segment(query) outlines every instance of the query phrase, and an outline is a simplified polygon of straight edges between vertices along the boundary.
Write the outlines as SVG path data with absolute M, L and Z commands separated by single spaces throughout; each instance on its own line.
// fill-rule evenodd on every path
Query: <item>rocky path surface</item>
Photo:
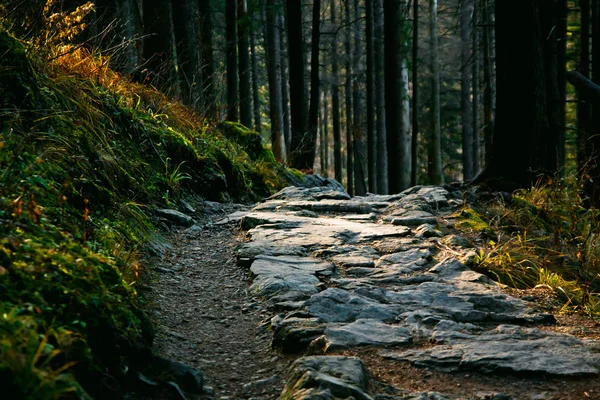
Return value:
M 532 304 L 505 294 L 492 280 L 467 268 L 473 257 L 473 245 L 460 236 L 445 235 L 453 226 L 452 214 L 462 203 L 462 194 L 437 187 L 414 187 L 398 195 L 351 198 L 333 181 L 329 187 L 307 189 L 287 188 L 247 213 L 237 213 L 250 241 L 238 250 L 238 264 L 248 267 L 253 278 L 250 294 L 263 298 L 274 315 L 271 321 L 273 346 L 286 354 L 295 354 L 299 357 L 292 367 L 282 398 L 289 399 L 487 399 L 567 399 L 600 398 L 598 343 L 555 332 L 545 326 L 555 323 L 554 316 L 536 311 Z
M 414 187 L 399 195 L 350 198 L 335 181 L 318 188 L 287 188 L 250 210 L 236 208 L 225 218 L 209 217 L 174 237 L 174 248 L 159 269 L 159 280 L 155 286 L 156 318 L 160 323 L 157 347 L 162 354 L 201 369 L 206 377 L 205 398 L 238 399 L 496 399 L 600 399 L 600 356 L 598 343 L 553 331 L 554 317 L 536 310 L 534 304 L 510 296 L 490 279 L 468 268 L 474 256 L 473 243 L 452 233 L 453 215 L 462 203 L 462 193 L 438 187 Z M 235 226 L 241 226 L 246 237 L 233 240 Z

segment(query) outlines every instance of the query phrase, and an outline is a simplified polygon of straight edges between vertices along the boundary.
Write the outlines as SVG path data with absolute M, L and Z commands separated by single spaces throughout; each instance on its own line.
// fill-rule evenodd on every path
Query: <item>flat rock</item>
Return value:
M 425 224 L 437 224 L 437 218 L 432 214 L 430 212 L 418 210 L 410 210 L 408 211 L 404 211 L 398 215 L 392 215 L 384 217 L 384 220 L 394 225 L 413 226 L 417 226 Z
M 164 218 L 174 224 L 188 227 L 193 226 L 194 222 L 193 218 L 179 211 L 170 209 L 157 209 L 156 212 L 158 215 Z
M 307 257 L 283 256 L 260 256 L 251 264 L 250 271 L 255 277 L 250 289 L 254 293 L 264 298 L 270 298 L 283 293 L 293 293 L 294 297 L 288 297 L 288 300 L 298 300 L 310 297 L 310 295 L 317 293 L 320 282 L 316 275 L 331 275 L 333 268 L 332 264 L 323 262 Z
M 391 345 L 404 345 L 409 343 L 411 338 L 410 331 L 405 327 L 385 324 L 380 321 L 371 319 L 359 319 L 354 322 L 349 324 L 341 324 L 333 323 L 328 325 L 325 331 L 325 338 L 327 343 L 325 351 L 334 351 L 359 346 L 366 346 L 366 345 L 383 347 Z
M 399 313 L 400 307 L 381 303 L 367 297 L 359 295 L 350 291 L 337 288 L 327 288 L 326 290 L 314 295 L 306 302 L 307 312 L 325 322 L 352 322 L 358 319 L 372 319 L 381 321 L 388 320 L 393 320 Z
M 431 348 L 402 351 L 389 351 L 381 353 L 386 357 L 399 360 L 413 362 L 415 365 L 448 371 L 456 371 L 475 370 L 486 373 L 508 373 L 520 375 L 533 375 L 573 376 L 599 375 L 600 357 L 590 351 L 583 342 L 573 336 L 543 331 L 535 328 L 525 328 L 517 326 L 501 325 L 495 329 L 479 335 L 468 335 L 452 340 L 450 344 L 435 346 Z
M 331 356 L 312 356 L 299 358 L 292 364 L 287 384 L 282 393 L 281 399 L 298 400 L 336 399 L 373 400 L 366 392 L 368 383 L 368 374 L 361 360 L 355 357 Z

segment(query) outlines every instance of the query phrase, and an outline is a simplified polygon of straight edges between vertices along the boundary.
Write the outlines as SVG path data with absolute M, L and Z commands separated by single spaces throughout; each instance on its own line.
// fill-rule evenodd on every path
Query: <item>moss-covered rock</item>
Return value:
M 219 124 L 218 128 L 226 138 L 233 141 L 242 147 L 245 152 L 249 155 L 252 160 L 258 160 L 263 153 L 262 138 L 260 133 L 251 130 L 239 123 L 227 121 L 224 121 Z

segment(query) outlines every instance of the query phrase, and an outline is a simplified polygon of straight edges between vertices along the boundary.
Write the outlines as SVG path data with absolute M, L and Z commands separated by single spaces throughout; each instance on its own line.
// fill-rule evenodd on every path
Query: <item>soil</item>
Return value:
M 234 250 L 236 246 L 243 239 L 235 223 L 214 224 L 229 213 L 248 208 L 240 205 L 214 205 L 209 214 L 203 214 L 192 228 L 184 230 L 174 230 L 164 236 L 172 247 L 161 260 L 155 260 L 150 270 L 156 271 L 151 285 L 152 289 L 146 300 L 150 305 L 150 313 L 155 321 L 157 333 L 154 348 L 157 355 L 186 364 L 202 372 L 209 395 L 202 398 L 231 399 L 278 399 L 284 384 L 283 380 L 290 359 L 270 349 L 271 332 L 268 328 L 270 316 L 258 299 L 253 299 L 248 292 L 250 282 L 248 270 L 236 265 Z

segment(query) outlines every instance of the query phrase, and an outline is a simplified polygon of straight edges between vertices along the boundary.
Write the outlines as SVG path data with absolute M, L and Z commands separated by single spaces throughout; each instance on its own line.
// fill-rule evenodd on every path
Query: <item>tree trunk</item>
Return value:
M 338 182 L 342 182 L 342 162 L 341 129 L 340 124 L 341 120 L 340 113 L 339 76 L 338 69 L 337 35 L 337 29 L 336 0 L 331 0 L 330 6 L 331 14 L 331 23 L 334 30 L 331 47 L 332 81 L 331 89 L 332 95 L 332 109 L 334 149 L 334 172 L 335 178 Z
M 227 75 L 227 120 L 236 122 L 239 120 L 238 105 L 238 84 L 237 61 L 237 34 L 236 11 L 236 0 L 226 0 L 226 53 Z
M 557 69 L 558 101 L 558 117 L 557 121 L 558 127 L 557 147 L 559 171 L 562 176 L 564 173 L 566 151 L 565 147 L 566 129 L 566 86 L 567 80 L 566 76 L 567 52 L 567 46 L 568 34 L 567 30 L 568 24 L 567 20 L 568 14 L 568 0 L 558 0 L 556 4 L 557 10 L 557 22 L 556 27 L 557 40 L 556 44 L 558 48 L 557 55 Z
M 280 52 L 281 68 L 282 90 L 282 104 L 284 137 L 285 141 L 285 147 L 287 154 L 286 159 L 289 159 L 291 151 L 291 128 L 290 107 L 289 84 L 288 61 L 286 41 L 287 35 L 284 28 L 286 24 L 283 15 L 280 18 Z
M 311 65 L 310 80 L 311 78 L 308 130 L 303 148 L 298 160 L 299 165 L 303 165 L 305 169 L 312 169 L 314 164 L 316 140 L 318 125 L 318 115 L 320 107 L 320 98 L 321 94 L 320 87 L 319 64 L 320 42 L 320 18 L 321 0 L 313 0 L 312 26 L 311 43 Z
M 590 203 L 596 207 L 600 207 L 600 103 L 593 103 L 591 106 L 591 120 L 590 131 L 588 136 L 586 153 L 589 163 L 588 172 L 589 178 L 584 183 L 584 188 L 587 194 L 590 199 Z M 592 0 L 592 14 L 591 18 L 592 24 L 591 28 L 592 30 L 592 80 L 596 83 L 600 83 L 600 0 Z
M 260 133 L 262 132 L 261 111 L 261 104 L 259 90 L 258 63 L 256 51 L 255 37 L 255 33 L 253 31 L 250 36 L 251 63 L 252 65 L 252 83 L 253 103 L 254 125 L 254 130 Z
M 361 37 L 359 0 L 354 0 L 354 41 L 353 66 L 355 70 L 353 84 L 353 138 L 354 144 L 353 148 L 354 162 L 355 190 L 356 195 L 361 196 L 365 196 L 367 189 L 365 182 L 365 169 L 363 164 L 364 156 L 363 158 L 364 151 L 362 129 L 362 106 L 361 102 L 362 96 L 358 75 L 360 56 L 360 47 Z
M 300 169 L 309 169 L 313 166 L 308 164 L 304 156 L 306 151 L 304 147 L 308 132 L 307 125 L 307 113 L 308 109 L 305 94 L 305 73 L 304 44 L 302 30 L 302 5 L 300 1 L 294 0 L 286 0 L 288 39 L 289 76 L 290 90 L 291 128 L 292 131 L 290 160 L 293 167 Z
M 252 105 L 250 75 L 251 73 L 250 67 L 249 52 L 249 25 L 250 21 L 247 12 L 247 5 L 246 0 L 237 0 L 238 48 L 238 53 L 239 59 L 238 63 L 239 83 L 239 89 L 240 121 L 245 127 L 252 128 Z
M 345 1 L 345 39 L 344 43 L 345 51 L 345 68 L 346 72 L 345 85 L 345 98 L 346 120 L 346 143 L 347 191 L 350 196 L 354 196 L 354 168 L 353 161 L 354 155 L 353 144 L 353 125 L 352 114 L 353 110 L 352 105 L 352 78 L 351 74 L 352 68 L 352 48 L 351 43 L 352 37 L 350 11 L 350 0 Z
M 479 39 L 478 22 L 479 24 L 479 6 L 477 1 L 474 1 L 474 5 L 472 23 L 472 40 L 473 58 L 472 69 L 473 79 L 472 84 L 473 114 L 472 118 L 473 128 L 473 174 L 476 175 L 481 171 L 481 149 L 480 126 L 480 104 L 479 106 L 480 98 L 480 62 Z
M 214 81 L 214 59 L 212 33 L 212 25 L 210 3 L 207 1 L 199 1 L 199 7 L 201 22 L 201 48 L 202 70 L 203 95 L 204 103 L 203 112 L 212 118 L 217 118 L 216 111 L 216 101 Z
M 267 0 L 266 7 L 266 35 L 267 65 L 269 84 L 269 108 L 271 124 L 271 138 L 272 150 L 277 161 L 283 163 L 287 161 L 286 153 L 283 121 L 282 98 L 281 60 L 280 47 L 279 17 L 276 8 L 275 0 Z
M 494 126 L 494 105 L 495 89 L 492 74 L 492 42 L 490 10 L 488 6 L 488 0 L 482 0 L 483 4 L 482 10 L 484 27 L 483 34 L 483 56 L 484 86 L 484 149 L 486 166 L 492 153 Z
M 367 129 L 368 155 L 367 159 L 368 165 L 368 189 L 370 193 L 378 193 L 377 184 L 377 167 L 376 163 L 377 157 L 377 139 L 375 125 L 375 105 L 374 66 L 374 31 L 373 26 L 374 22 L 373 15 L 373 0 L 365 0 L 366 22 L 366 49 L 367 99 Z
M 327 98 L 327 94 L 326 89 L 324 89 L 323 98 L 323 112 L 322 110 L 323 120 L 322 140 L 323 148 L 322 156 L 323 162 L 323 176 L 328 178 L 329 174 L 329 112 L 329 106 Z
M 405 99 L 408 95 L 405 91 L 405 84 L 408 80 L 406 73 L 405 44 L 404 27 L 407 9 L 407 3 L 403 1 L 391 0 L 384 0 L 385 36 L 384 42 L 385 48 L 385 81 L 386 89 L 385 93 L 388 173 L 389 193 L 399 193 L 409 185 L 410 173 L 406 173 L 410 165 L 407 155 L 410 148 L 407 144 L 405 128 L 407 122 L 405 116 Z
M 412 101 L 412 129 L 411 152 L 411 186 L 417 185 L 418 179 L 418 146 L 419 124 L 419 91 L 418 68 L 418 56 L 419 34 L 419 0 L 414 0 L 413 7 L 413 20 L 412 67 L 412 88 L 413 92 Z
M 441 131 L 440 108 L 440 81 L 439 48 L 438 39 L 437 0 L 430 0 L 429 4 L 430 8 L 430 67 L 432 92 L 431 107 L 431 134 L 429 142 L 429 154 L 428 165 L 429 177 L 431 184 L 438 185 L 443 183 L 443 175 L 441 153 Z
M 103 37 L 99 43 L 103 49 L 119 49 L 114 51 L 110 61 L 112 69 L 127 74 L 133 74 L 136 70 L 140 63 L 141 55 L 138 49 L 138 40 L 134 40 L 141 30 L 141 22 L 137 8 L 136 0 L 96 0 L 95 4 L 97 20 L 95 22 L 97 31 L 110 27 L 109 33 L 110 37 L 108 41 Z
M 180 93 L 179 78 L 177 72 L 177 55 L 175 43 L 172 8 L 170 0 L 165 2 L 157 0 L 144 0 L 144 34 L 146 35 L 143 46 L 143 56 L 146 68 L 149 72 L 147 78 L 151 83 L 161 90 L 175 97 L 179 97 Z
M 551 4 L 543 0 L 527 0 L 520 4 L 520 12 L 515 14 L 513 5 L 506 2 L 497 2 L 496 9 L 497 114 L 492 151 L 487 167 L 476 181 L 484 181 L 493 188 L 504 190 L 513 190 L 519 187 L 526 187 L 536 182 L 540 176 L 553 176 L 558 170 L 555 129 L 552 125 L 550 118 L 553 112 L 552 101 L 556 99 L 549 91 L 549 80 L 556 68 L 555 61 L 556 47 L 548 45 L 552 26 L 552 19 L 547 17 L 552 13 Z M 510 36 L 516 26 L 520 26 L 520 41 L 513 41 Z M 554 53 L 554 62 L 551 55 L 547 52 Z M 518 80 L 514 76 L 521 76 Z
M 178 2 L 173 2 L 173 7 L 174 29 L 176 42 L 176 46 L 179 64 L 178 68 L 180 79 L 182 99 L 183 103 L 193 108 L 199 108 L 202 101 L 202 90 L 200 48 L 200 32 L 198 2 L 195 0 L 183 0 Z
M 384 30 L 383 21 L 384 17 L 383 0 L 374 0 L 374 55 L 375 69 L 374 73 L 375 85 L 376 127 L 377 143 L 377 183 L 378 193 L 383 194 L 388 194 L 388 174 L 387 151 L 386 117 L 385 104 L 384 54 Z
M 578 90 L 577 126 L 578 130 L 577 149 L 578 177 L 583 178 L 587 172 L 586 165 L 588 161 L 587 146 L 588 138 L 591 131 L 590 110 L 590 105 L 588 100 L 584 99 Z M 580 0 L 581 13 L 580 62 L 579 71 L 585 78 L 590 78 L 590 0 Z
M 473 13 L 473 4 L 472 0 L 462 0 L 461 5 L 461 112 L 462 134 L 463 177 L 464 182 L 472 179 L 474 175 L 473 144 L 473 115 L 471 99 L 471 70 L 468 65 L 471 61 L 471 32 L 470 30 Z

